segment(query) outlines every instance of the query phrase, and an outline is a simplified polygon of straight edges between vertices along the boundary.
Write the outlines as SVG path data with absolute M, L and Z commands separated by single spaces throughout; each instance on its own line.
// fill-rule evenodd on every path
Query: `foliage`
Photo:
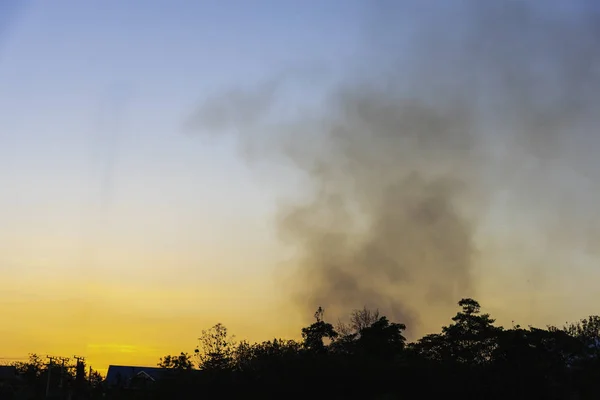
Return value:
M 17 362 L 13 363 L 21 375 L 27 379 L 36 379 L 40 377 L 44 369 L 44 362 L 40 356 L 34 353 L 29 354 L 28 361 L 24 362 Z
M 176 356 L 167 355 L 160 359 L 157 365 L 162 368 L 178 370 L 189 370 L 193 369 L 193 365 L 192 356 L 187 353 L 181 352 L 180 355 Z
M 48 396 L 52 398 L 56 397 L 65 398 L 69 396 L 73 398 L 92 398 L 96 396 L 103 396 L 103 390 L 102 383 L 104 379 L 97 371 L 91 371 L 90 375 L 86 375 L 85 364 L 81 364 L 78 372 L 76 360 L 70 358 L 56 359 L 53 362 L 36 354 L 30 354 L 27 361 L 11 363 L 16 369 L 18 378 L 13 382 L 9 382 L 13 398 L 42 399 Z M 0 387 L 7 384 L 0 379 Z M 3 400 L 5 397 L 0 396 Z
M 100 383 L 102 378 L 95 372 L 90 376 L 87 394 L 98 398 L 191 399 L 201 397 L 238 398 L 356 398 L 383 399 L 404 398 L 415 392 L 422 398 L 453 397 L 475 399 L 593 399 L 600 391 L 600 316 L 591 316 L 561 328 L 553 327 L 542 328 L 514 326 L 509 329 L 498 326 L 490 315 L 481 312 L 480 303 L 467 297 L 458 302 L 458 312 L 439 332 L 429 334 L 409 344 L 404 336 L 405 325 L 388 319 L 378 311 L 365 308 L 352 311 L 345 322 L 339 320 L 335 327 L 325 319 L 325 311 L 320 306 L 314 315 L 315 322 L 301 329 L 302 340 L 273 339 L 257 343 L 243 341 L 236 343 L 224 325 L 218 324 L 202 333 L 194 355 L 183 353 L 161 357 L 159 367 L 183 373 L 169 373 L 155 385 L 135 391 L 116 390 Z M 45 359 L 33 354 L 27 362 L 15 364 L 24 385 L 31 388 L 24 398 L 44 398 L 48 374 Z M 60 366 L 53 366 L 50 371 L 53 379 L 63 378 L 65 390 L 73 387 L 68 374 L 61 376 Z
M 339 321 L 335 327 L 325 320 L 325 311 L 320 306 L 314 314 L 315 322 L 301 329 L 302 341 L 274 339 L 260 343 L 250 343 L 243 341 L 236 345 L 231 341 L 225 328 L 220 323 L 202 335 L 202 369 L 228 371 L 230 395 L 255 394 L 270 398 L 286 397 L 285 393 L 275 390 L 278 385 L 294 389 L 296 394 L 314 398 L 338 397 L 397 398 L 410 388 L 420 390 L 423 397 L 443 395 L 454 395 L 472 398 L 562 398 L 576 392 L 585 393 L 584 389 L 571 387 L 573 382 L 583 382 L 588 388 L 600 386 L 591 376 L 578 372 L 577 366 L 590 365 L 589 360 L 597 357 L 600 340 L 600 317 L 591 317 L 560 329 L 551 327 L 546 329 L 514 327 L 510 330 L 495 325 L 495 320 L 488 314 L 481 312 L 480 304 L 475 299 L 465 298 L 458 302 L 459 310 L 449 325 L 442 327 L 441 332 L 427 335 L 413 343 L 407 343 L 404 333 L 406 326 L 399 322 L 392 322 L 378 311 L 365 308 L 352 311 L 346 322 Z M 433 379 L 437 384 L 424 387 L 416 383 Z M 360 388 L 341 383 L 360 380 Z M 216 387 L 223 388 L 221 379 Z M 315 382 L 315 388 L 306 382 Z M 396 382 L 393 386 L 383 382 Z
M 101 386 L 103 382 L 104 378 L 98 371 L 92 371 L 89 377 L 89 382 L 91 387 L 93 388 L 97 388 Z
M 199 368 L 205 370 L 222 370 L 232 368 L 233 364 L 235 345 L 234 338 L 228 334 L 227 328 L 220 323 L 207 330 L 203 331 L 199 339 L 199 344 L 195 351 L 198 361 Z
M 326 351 L 326 347 L 324 343 L 324 339 L 334 340 L 338 335 L 331 323 L 327 323 L 323 320 L 324 314 L 324 308 L 319 307 L 314 315 L 316 322 L 307 327 L 302 329 L 303 346 L 312 353 L 323 353 Z

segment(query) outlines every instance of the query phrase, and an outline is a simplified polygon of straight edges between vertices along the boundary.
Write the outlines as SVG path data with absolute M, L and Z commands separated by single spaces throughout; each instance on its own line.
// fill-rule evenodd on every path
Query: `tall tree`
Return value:
M 227 328 L 219 322 L 208 330 L 204 330 L 199 340 L 199 344 L 195 351 L 198 361 L 199 367 L 204 370 L 223 370 L 233 368 L 233 358 L 235 347 L 234 337 L 229 335 Z
M 333 325 L 324 321 L 324 308 L 319 307 L 314 315 L 316 322 L 302 329 L 302 334 L 304 346 L 307 350 L 316 353 L 323 353 L 327 350 L 323 339 L 328 339 L 333 340 L 338 337 L 338 333 L 334 329 Z
M 459 301 L 458 305 L 463 309 L 452 318 L 454 323 L 441 329 L 451 347 L 452 355 L 456 361 L 468 364 L 482 364 L 491 361 L 492 355 L 496 347 L 496 342 L 497 336 L 501 329 L 493 325 L 495 320 L 491 318 L 489 314 L 480 314 L 480 304 L 475 300 L 470 298 L 466 298 Z

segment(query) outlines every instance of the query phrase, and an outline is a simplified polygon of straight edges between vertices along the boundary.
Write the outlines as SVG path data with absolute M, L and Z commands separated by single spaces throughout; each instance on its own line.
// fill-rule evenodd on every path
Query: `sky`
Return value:
M 181 126 L 205 93 L 232 82 L 251 82 L 288 65 L 352 51 L 352 19 L 356 8 L 352 2 L 302 3 L 267 1 L 242 2 L 192 1 L 89 1 L 2 1 L 0 55 L 0 177 L 0 226 L 1 314 L 13 322 L 2 325 L 1 356 L 18 358 L 30 352 L 49 354 L 83 353 L 94 366 L 104 367 L 109 363 L 154 363 L 165 353 L 194 349 L 201 330 L 221 321 L 244 337 L 257 340 L 266 335 L 295 336 L 300 327 L 292 317 L 275 324 L 277 290 L 272 284 L 273 267 L 281 258 L 268 216 L 274 205 L 267 187 L 248 170 L 231 144 L 199 139 L 186 135 Z M 342 11 L 350 23 L 329 24 Z
M 234 85 L 253 85 L 283 71 L 314 68 L 326 70 L 331 78 L 351 62 L 368 65 L 367 61 L 356 60 L 357 47 L 364 45 L 364 2 L 350 0 L 308 1 L 114 1 L 10 1 L 0 3 L 0 300 L 0 314 L 11 323 L 1 325 L 0 357 L 19 358 L 31 352 L 55 355 L 84 355 L 92 366 L 103 370 L 109 364 L 154 365 L 163 354 L 193 350 L 201 331 L 221 321 L 239 337 L 253 340 L 297 336 L 307 316 L 286 302 L 286 291 L 278 283 L 288 272 L 291 251 L 280 242 L 273 219 L 279 197 L 298 189 L 285 170 L 250 168 L 234 137 L 189 134 L 184 124 L 206 95 Z M 599 274 L 581 254 L 568 271 L 557 266 L 544 275 L 544 285 L 530 284 L 541 275 L 518 265 L 531 256 L 534 264 L 543 262 L 544 247 L 515 256 L 523 237 L 535 236 L 535 223 L 521 217 L 505 222 L 517 213 L 500 194 L 489 203 L 490 210 L 480 230 L 479 244 L 487 248 L 487 269 L 481 272 L 479 301 L 503 322 L 518 319 L 536 324 L 557 323 L 594 313 L 588 298 L 598 299 L 599 292 L 592 284 Z M 296 95 L 310 102 L 310 96 L 300 90 Z

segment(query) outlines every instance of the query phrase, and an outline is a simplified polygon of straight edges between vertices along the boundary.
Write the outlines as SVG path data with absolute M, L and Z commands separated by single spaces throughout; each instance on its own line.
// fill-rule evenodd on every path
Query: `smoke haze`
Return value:
M 499 254 L 533 273 L 534 285 L 543 285 L 546 268 L 568 268 L 583 257 L 597 262 L 600 234 L 600 221 L 595 209 L 600 199 L 599 172 L 593 165 L 600 114 L 600 15 L 593 1 L 546 2 L 504 1 L 455 1 L 443 2 L 368 2 L 365 35 L 356 59 L 328 85 L 313 74 L 282 74 L 254 88 L 231 88 L 206 99 L 191 121 L 196 131 L 233 133 L 251 159 L 271 160 L 274 169 L 287 162 L 309 177 L 296 201 L 283 203 L 275 218 L 281 238 L 298 249 L 291 296 L 309 317 L 319 304 L 332 316 L 341 316 L 353 308 L 378 307 L 393 319 L 407 324 L 414 335 L 442 322 L 435 315 L 448 315 L 461 297 L 478 296 L 480 277 L 491 273 Z M 290 86 L 315 88 L 312 103 L 291 105 Z M 510 208 L 510 220 L 495 218 Z

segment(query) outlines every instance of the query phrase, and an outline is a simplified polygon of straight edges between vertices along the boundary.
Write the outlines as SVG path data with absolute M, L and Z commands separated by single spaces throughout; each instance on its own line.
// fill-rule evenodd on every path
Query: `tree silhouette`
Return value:
M 41 357 L 34 353 L 30 354 L 26 362 L 17 362 L 13 363 L 21 375 L 25 378 L 29 380 L 34 380 L 40 377 L 43 372 L 45 363 Z
M 349 323 L 345 323 L 339 320 L 336 330 L 340 335 L 344 336 L 359 335 L 361 330 L 365 328 L 370 326 L 380 318 L 379 310 L 370 310 L 363 306 L 363 309 L 351 311 Z
M 233 337 L 229 335 L 226 327 L 220 323 L 218 323 L 210 329 L 203 331 L 199 339 L 199 344 L 195 351 L 198 361 L 198 366 L 204 370 L 219 370 L 228 369 L 233 367 L 233 359 L 235 344 Z
M 468 365 L 485 364 L 493 361 L 493 354 L 497 347 L 497 338 L 503 328 L 493 326 L 494 320 L 487 314 L 480 314 L 480 306 L 478 302 L 469 298 L 458 301 L 461 309 L 452 319 L 453 323 L 442 328 L 442 334 L 428 334 L 411 346 L 411 350 L 427 360 L 443 363 L 456 363 Z
M 406 328 L 405 324 L 395 323 L 390 323 L 384 315 L 374 322 L 369 326 L 362 327 L 360 331 L 360 335 L 357 340 L 357 346 L 360 352 L 367 355 L 381 360 L 386 359 L 391 359 L 398 355 L 404 348 L 407 339 L 401 334 Z
M 176 356 L 167 355 L 160 359 L 157 365 L 162 368 L 178 370 L 181 371 L 194 369 L 193 368 L 192 356 L 187 353 L 181 352 L 180 355 Z
M 496 339 L 502 328 L 495 327 L 493 324 L 495 320 L 491 318 L 489 314 L 480 314 L 480 306 L 478 302 L 470 298 L 466 298 L 459 301 L 458 305 L 463 309 L 452 318 L 454 323 L 442 328 L 443 338 L 449 347 L 450 355 L 452 359 L 460 363 L 471 364 L 483 364 L 492 361 L 492 355 L 496 347 Z
M 316 322 L 302 329 L 302 336 L 305 349 L 306 349 L 314 353 L 323 353 L 327 350 L 323 339 L 328 339 L 333 340 L 338 337 L 338 333 L 335 330 L 332 324 L 324 322 L 323 318 L 324 316 L 324 308 L 319 307 L 315 313 Z
M 275 339 L 254 343 L 243 341 L 236 343 L 224 325 L 218 324 L 202 333 L 195 353 L 200 371 L 193 368 L 193 355 L 183 352 L 162 357 L 157 364 L 165 369 L 153 386 L 118 390 L 112 388 L 97 374 L 92 374 L 86 384 L 85 398 L 130 399 L 177 399 L 197 398 L 200 392 L 204 397 L 277 399 L 290 397 L 319 399 L 350 398 L 384 399 L 403 398 L 410 393 L 417 393 L 421 398 L 507 399 L 592 399 L 600 392 L 600 317 L 592 316 L 558 328 L 552 326 L 544 328 L 513 326 L 509 329 L 497 326 L 489 314 L 482 313 L 480 305 L 475 299 L 465 298 L 458 302 L 459 310 L 448 325 L 409 344 L 404 336 L 405 324 L 391 321 L 377 310 L 363 309 L 351 311 L 346 323 L 339 322 L 336 329 L 325 320 L 325 310 L 320 306 L 314 314 L 315 322 L 301 329 L 302 340 Z M 27 362 L 13 363 L 20 379 L 7 381 L 0 376 L 2 398 L 16 393 L 11 385 L 26 388 L 17 398 L 44 399 L 47 385 L 57 388 L 62 377 L 63 385 L 56 393 L 68 397 L 69 391 L 83 386 L 74 384 L 71 372 L 52 365 L 49 380 L 48 368 L 41 357 L 32 354 Z

